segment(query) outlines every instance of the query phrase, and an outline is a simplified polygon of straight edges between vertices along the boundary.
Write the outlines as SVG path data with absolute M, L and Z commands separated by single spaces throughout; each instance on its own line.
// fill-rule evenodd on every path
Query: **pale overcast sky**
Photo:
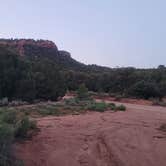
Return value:
M 160 64 L 166 65 L 166 0 L 0 0 L 1 4 L 0 17 L 0 38 L 23 38 L 48 39 L 55 42 L 59 49 L 68 50 L 72 55 L 72 57 L 86 64 L 97 64 L 111 67 L 120 66 L 150 67 L 154 67 Z

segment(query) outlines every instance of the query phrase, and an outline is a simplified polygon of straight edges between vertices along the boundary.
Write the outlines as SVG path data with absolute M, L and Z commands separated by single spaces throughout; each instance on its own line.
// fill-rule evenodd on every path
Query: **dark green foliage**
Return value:
M 4 122 L 10 124 L 16 124 L 17 120 L 17 112 L 14 110 L 10 111 L 6 111 L 4 112 L 2 117 L 3 121 Z
M 95 100 L 91 99 L 88 100 L 87 98 L 83 99 L 81 99 L 81 100 L 76 97 L 77 98 L 66 99 L 65 101 L 65 105 L 70 107 L 71 109 L 75 110 L 76 106 L 77 107 L 79 112 L 81 112 L 83 110 L 87 111 L 88 110 L 100 112 L 103 112 L 109 109 L 109 104 L 107 104 L 104 102 L 96 102 Z
M 166 96 L 166 80 L 161 80 L 163 81 L 160 81 L 159 85 L 157 85 L 159 89 L 159 92 L 161 96 L 162 97 Z
M 108 109 L 108 105 L 104 102 L 96 102 L 92 103 L 91 105 L 89 105 L 88 109 L 91 110 L 99 112 L 103 112 L 107 110 Z
M 10 127 L 11 126 L 5 123 L 1 123 L 0 126 L 0 150 L 1 154 L 6 147 L 7 146 L 9 145 L 10 146 L 13 139 L 14 139 L 13 135 L 14 131 L 14 129 Z
M 18 59 L 16 54 L 13 53 L 2 47 L 0 47 L 0 98 L 8 97 L 10 100 L 16 93 L 15 89 L 16 89 L 17 80 L 22 76 L 22 66 Z
M 20 112 L 19 111 L 12 108 L 1 108 L 0 111 L 0 166 L 21 166 L 22 164 L 22 162 L 18 160 L 16 160 L 12 153 L 12 146 L 13 142 L 16 138 L 16 136 L 21 138 L 26 136 L 28 131 L 28 130 L 37 128 L 36 127 L 36 123 L 28 119 L 30 118 L 26 117 L 25 116 L 25 115 Z
M 11 154 L 11 145 L 14 138 L 14 129 L 9 125 L 4 123 L 0 123 L 0 165 L 3 166 L 12 166 L 12 163 L 10 163 L 15 161 L 10 161 L 11 159 L 10 152 Z
M 116 105 L 113 103 L 109 103 L 108 106 L 111 110 L 116 110 Z
M 117 105 L 115 109 L 119 111 L 126 111 L 126 107 L 123 105 L 119 105 L 118 107 Z
M 64 100 L 65 104 L 68 105 L 73 106 L 78 105 L 79 102 L 80 104 L 80 100 L 77 98 L 72 98 Z
M 47 100 L 57 100 L 58 96 L 62 96 L 65 94 L 66 88 L 63 74 L 61 73 L 55 63 L 53 63 L 50 58 L 50 60 L 45 58 L 37 59 L 38 60 L 31 58 L 32 59 L 23 58 L 17 55 L 6 48 L 2 47 L 0 47 L 0 99 L 2 99 L 6 97 L 11 101 L 12 100 L 21 100 L 25 101 L 32 102 L 36 99 Z
M 158 89 L 157 84 L 149 82 L 141 81 L 139 81 L 130 88 L 129 93 L 130 94 L 133 96 L 137 96 L 136 97 L 148 99 L 152 97 L 157 97 L 161 98 L 162 97 L 162 93 L 161 95 L 159 88 Z
M 31 122 L 27 116 L 23 117 L 16 125 L 17 127 L 16 128 L 15 135 L 16 137 L 25 138 L 27 136 L 27 132 L 31 129 L 34 128 L 34 123 Z
M 113 103 L 109 103 L 108 106 L 111 110 L 116 111 L 126 111 L 126 107 L 125 106 L 121 104 L 122 105 L 117 105 Z
M 158 69 L 137 69 L 132 67 L 122 68 L 113 68 L 115 69 L 93 65 L 87 65 L 80 63 L 73 59 L 68 52 L 64 51 L 59 51 L 53 42 L 40 40 L 36 41 L 31 39 L 30 38 L 24 46 L 24 56 L 17 56 L 18 50 L 17 45 L 10 46 L 0 47 L 0 99 L 8 97 L 9 101 L 18 99 L 27 101 L 32 102 L 37 99 L 40 100 L 56 100 L 60 96 L 64 96 L 66 89 L 71 90 L 77 90 L 80 84 L 85 84 L 89 91 L 99 92 L 103 92 L 121 96 L 126 97 L 131 97 L 148 98 L 152 97 L 159 98 L 166 96 L 166 67 L 163 65 L 159 65 Z M 8 45 L 12 43 L 18 43 L 20 40 L 9 40 L 1 39 L 0 41 L 4 42 L 8 42 Z M 48 43 L 52 45 L 48 47 L 42 46 Z
M 18 84 L 17 93 L 16 99 L 17 98 L 23 100 L 23 101 L 32 102 L 36 99 L 36 91 L 35 80 L 29 79 L 22 79 L 24 80 L 20 80 Z
M 74 71 L 70 72 L 70 76 L 66 71 L 66 83 L 69 90 L 76 90 L 80 84 L 80 83 L 84 83 L 89 90 L 91 91 L 98 92 L 100 91 L 108 93 L 112 96 L 113 93 L 113 97 L 118 96 L 117 99 L 121 99 L 118 97 L 129 97 L 148 98 L 153 97 L 157 98 L 161 98 L 166 95 L 166 68 L 158 69 L 146 69 L 124 68 L 119 68 L 117 69 L 110 69 L 109 71 L 105 72 L 101 71 L 97 73 L 93 72 L 92 71 L 87 73 L 85 72 Z
M 80 100 L 88 100 L 90 97 L 88 91 L 88 90 L 85 85 L 86 84 L 81 84 L 78 89 L 77 92 L 77 98 Z
M 41 115 L 43 116 L 52 115 L 57 116 L 61 114 L 60 111 L 60 109 L 55 106 L 56 107 L 52 106 L 44 106 L 40 108 L 36 111 Z
M 105 103 L 104 101 L 100 102 L 96 102 L 96 101 L 92 99 L 90 100 L 78 100 L 78 98 L 69 98 L 71 99 L 66 99 L 63 106 L 64 109 L 65 105 L 72 110 L 75 110 L 75 108 L 78 108 L 78 112 L 81 112 L 82 110 L 87 111 L 87 110 L 92 111 L 103 112 L 108 110 L 119 111 L 126 111 L 126 107 L 123 105 L 117 105 L 113 103 Z

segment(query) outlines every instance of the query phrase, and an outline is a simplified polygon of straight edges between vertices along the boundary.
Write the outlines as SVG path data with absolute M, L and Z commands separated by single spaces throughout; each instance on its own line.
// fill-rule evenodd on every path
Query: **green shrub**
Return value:
M 120 106 L 116 106 L 116 110 L 122 111 L 126 111 L 126 107 L 123 105 L 118 105 Z
M 129 95 L 134 96 L 140 98 L 148 99 L 151 98 L 160 98 L 160 100 L 163 96 L 159 88 L 158 89 L 158 85 L 155 83 L 154 83 L 147 81 L 142 80 L 138 82 L 133 85 L 128 91 Z
M 37 129 L 37 125 L 36 121 L 32 120 L 31 119 L 30 128 L 30 129 L 35 130 L 33 129 Z
M 15 131 L 15 135 L 16 137 L 25 138 L 26 137 L 29 130 L 35 128 L 36 128 L 34 121 L 30 121 L 28 117 L 24 117 L 18 124 L 17 122 L 17 127 Z
M 14 138 L 14 132 L 13 128 L 9 125 L 4 123 L 2 124 L 1 122 L 0 127 L 0 165 L 3 166 L 7 166 L 12 165 L 9 160 L 11 157 L 11 145 Z
M 12 149 L 11 149 L 13 141 L 17 138 L 15 137 L 26 137 L 27 134 L 30 129 L 34 129 L 36 128 L 36 124 L 35 121 L 30 121 L 28 117 L 25 117 L 21 111 L 6 107 L 1 107 L 0 110 L 0 166 L 22 166 L 22 162 L 14 157 L 12 153 Z
M 14 135 L 14 129 L 9 125 L 5 123 L 1 123 L 0 126 L 0 151 L 1 153 L 2 149 L 6 148 L 4 147 L 10 145 L 13 140 L 14 136 L 13 133 Z
M 101 112 L 102 112 L 106 111 L 108 107 L 106 103 L 105 102 L 101 102 L 99 103 L 95 102 L 91 104 L 90 104 L 88 108 L 90 110 Z
M 109 103 L 108 106 L 111 110 L 115 110 L 116 109 L 116 105 L 113 103 Z
M 6 111 L 3 115 L 3 121 L 10 124 L 15 124 L 17 121 L 17 115 L 16 111 L 10 110 L 8 111 Z
M 74 106 L 78 104 L 79 100 L 78 98 L 72 98 L 68 99 L 65 99 L 64 101 L 66 105 Z
M 88 100 L 90 97 L 89 92 L 88 94 L 88 90 L 85 85 L 86 84 L 81 84 L 78 89 L 77 92 L 77 98 L 80 100 Z
M 45 116 L 48 115 L 59 115 L 60 113 L 58 108 L 56 107 L 50 107 L 44 106 L 46 107 L 38 108 L 37 107 L 37 112 L 41 115 Z

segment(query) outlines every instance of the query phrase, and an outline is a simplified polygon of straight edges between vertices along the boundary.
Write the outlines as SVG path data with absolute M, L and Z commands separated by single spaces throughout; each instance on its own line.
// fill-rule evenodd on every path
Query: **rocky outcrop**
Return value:
M 62 50 L 60 50 L 59 53 L 59 55 L 67 57 L 71 57 L 71 54 L 69 52 Z
M 79 62 L 72 58 L 70 53 L 66 51 L 62 50 L 58 50 L 58 49 L 55 43 L 51 41 L 47 40 L 43 40 L 25 39 L 0 39 L 0 46 L 4 46 L 17 53 L 18 55 L 33 59 L 40 58 L 38 59 L 45 58 L 46 58 L 52 61 L 60 67 L 64 69 L 79 70 L 85 70 L 87 66 Z
M 35 46 L 43 48 L 50 48 L 50 49 L 52 48 L 58 50 L 58 49 L 54 42 L 47 40 L 41 40 L 25 39 L 0 39 L 0 46 L 3 45 L 1 46 L 6 46 L 11 47 L 16 49 L 21 56 L 24 56 L 25 54 L 25 47 L 28 46 Z
M 94 65 L 86 65 L 72 58 L 71 54 L 68 52 L 63 50 L 59 50 L 54 42 L 48 40 L 44 40 L 24 39 L 0 39 L 0 46 L 4 46 L 11 50 L 11 51 L 16 53 L 21 56 L 25 56 L 25 57 L 33 59 L 39 58 L 44 58 L 48 59 L 52 61 L 58 66 L 59 66 L 64 69 L 77 71 L 86 72 L 88 71 L 97 73 L 102 71 L 103 72 L 110 72 L 110 68 Z

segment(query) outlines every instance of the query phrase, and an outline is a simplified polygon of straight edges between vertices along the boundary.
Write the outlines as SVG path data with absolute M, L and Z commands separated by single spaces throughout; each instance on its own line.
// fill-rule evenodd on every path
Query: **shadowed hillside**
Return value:
M 13 49 L 21 56 L 27 57 L 32 59 L 43 58 L 47 58 L 51 59 L 61 67 L 67 69 L 72 69 L 80 71 L 85 71 L 90 70 L 95 71 L 97 72 L 102 70 L 107 71 L 111 70 L 110 69 L 105 67 L 101 67 L 96 65 L 86 65 L 75 60 L 71 57 L 70 53 L 66 51 L 58 50 L 56 44 L 51 41 L 46 40 L 42 40 L 24 39 L 0 39 L 0 46 L 3 46 L 8 48 Z

